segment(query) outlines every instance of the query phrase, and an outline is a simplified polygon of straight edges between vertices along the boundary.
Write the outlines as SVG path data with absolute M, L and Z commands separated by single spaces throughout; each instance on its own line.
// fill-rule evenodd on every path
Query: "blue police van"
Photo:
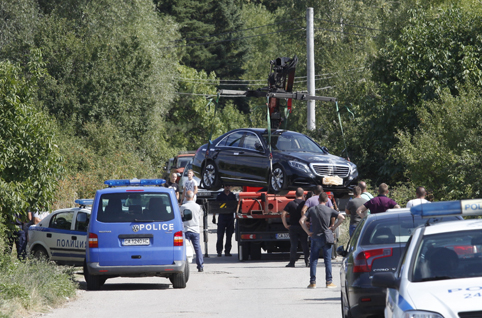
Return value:
M 155 276 L 169 278 L 174 288 L 185 288 L 189 277 L 189 264 L 186 257 L 186 242 L 183 232 L 183 222 L 192 219 L 192 211 L 186 210 L 181 215 L 174 191 L 160 186 L 166 181 L 162 179 L 132 179 L 130 180 L 108 180 L 104 183 L 109 187 L 97 191 L 94 199 L 88 231 L 88 242 L 86 252 L 86 260 L 84 266 L 84 274 L 88 290 L 98 290 L 108 278 L 119 277 L 138 277 Z

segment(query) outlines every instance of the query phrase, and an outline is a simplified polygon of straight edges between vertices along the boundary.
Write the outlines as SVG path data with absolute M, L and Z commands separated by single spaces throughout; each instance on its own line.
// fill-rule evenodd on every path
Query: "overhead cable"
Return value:
M 199 43 L 182 45 L 171 46 L 167 47 L 162 47 L 165 48 L 189 47 L 204 45 L 220 43 L 226 42 L 230 42 L 239 40 L 244 39 L 256 37 L 269 35 L 297 30 L 300 30 L 304 28 L 297 27 L 299 28 L 286 29 L 278 31 L 262 34 L 254 35 L 250 36 L 240 37 L 232 39 L 214 41 L 210 42 Z
M 171 42 L 177 42 L 185 40 L 187 41 L 197 39 L 212 37 L 221 35 L 234 33 L 243 32 L 247 31 L 261 28 L 269 26 L 277 25 L 295 21 L 302 18 L 297 18 L 299 19 L 292 19 L 279 22 L 275 23 L 272 23 L 255 27 L 253 27 L 245 29 L 230 31 L 214 34 L 203 36 L 188 38 L 178 39 L 180 40 L 168 41 Z

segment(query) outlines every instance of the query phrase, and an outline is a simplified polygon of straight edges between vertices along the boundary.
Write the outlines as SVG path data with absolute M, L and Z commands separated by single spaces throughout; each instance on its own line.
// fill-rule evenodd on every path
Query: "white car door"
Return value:
M 72 251 L 74 248 L 76 239 L 73 239 L 76 233 L 72 232 L 73 225 L 75 210 L 68 210 L 56 213 L 50 220 L 48 231 L 46 232 L 46 244 L 50 250 L 51 260 L 62 263 L 68 263 L 72 262 Z

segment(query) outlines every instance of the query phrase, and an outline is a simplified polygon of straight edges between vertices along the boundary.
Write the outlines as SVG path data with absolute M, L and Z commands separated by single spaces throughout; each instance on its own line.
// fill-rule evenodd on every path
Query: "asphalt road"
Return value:
M 195 263 L 190 266 L 191 274 L 186 289 L 174 289 L 167 278 L 119 278 L 109 279 L 100 291 L 85 291 L 86 285 L 81 275 L 77 275 L 81 287 L 76 299 L 70 301 L 62 307 L 41 316 L 52 318 L 108 317 L 226 317 L 234 318 L 277 317 L 297 317 L 304 315 L 311 317 L 325 317 L 336 318 L 341 317 L 340 302 L 340 288 L 329 289 L 325 288 L 323 259 L 319 260 L 317 274 L 319 285 L 317 289 L 306 289 L 309 282 L 309 268 L 305 267 L 303 259 L 298 261 L 295 268 L 284 268 L 288 261 L 288 255 L 263 253 L 261 261 L 237 261 L 237 243 L 233 240 L 233 257 L 217 257 L 215 251 L 216 234 L 214 225 L 210 223 L 208 249 L 210 258 L 205 258 L 205 271 L 198 274 Z M 334 283 L 339 287 L 340 256 L 333 264 L 333 273 Z

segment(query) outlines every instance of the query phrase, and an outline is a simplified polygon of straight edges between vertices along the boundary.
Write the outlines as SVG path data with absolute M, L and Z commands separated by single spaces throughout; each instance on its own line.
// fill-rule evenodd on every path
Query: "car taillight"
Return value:
M 89 248 L 98 248 L 98 235 L 93 233 L 89 233 L 88 242 L 89 244 Z
M 377 249 L 367 250 L 363 251 L 356 256 L 353 269 L 353 272 L 370 272 L 372 267 L 373 261 L 376 259 L 392 256 L 392 248 L 383 248 L 381 249 Z
M 183 246 L 183 235 L 182 231 L 179 231 L 174 234 L 174 246 Z

